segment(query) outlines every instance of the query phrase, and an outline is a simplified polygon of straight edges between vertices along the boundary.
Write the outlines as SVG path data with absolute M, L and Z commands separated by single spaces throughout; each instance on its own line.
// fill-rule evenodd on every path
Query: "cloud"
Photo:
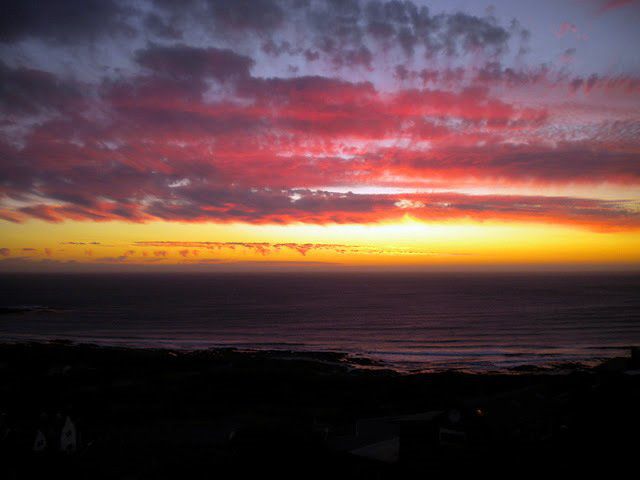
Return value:
M 35 218 L 47 221 L 54 223 L 58 223 L 62 221 L 64 217 L 58 214 L 56 208 L 44 204 L 40 204 L 21 208 L 20 207 L 19 212 Z
M 409 210 L 413 217 L 429 221 L 438 221 L 461 218 L 529 221 L 580 225 L 594 229 L 620 229 L 639 228 L 639 211 L 623 202 L 561 197 L 495 195 L 491 196 L 437 193 L 431 194 L 368 194 L 340 193 L 316 190 L 214 189 L 204 184 L 195 186 L 184 193 L 180 202 L 157 200 L 148 203 L 138 215 L 158 220 L 200 222 L 212 221 L 224 223 L 235 222 L 285 224 L 296 222 L 319 224 L 346 223 L 371 223 L 398 220 Z M 554 163 L 554 157 L 547 159 L 531 153 L 528 171 L 534 173 L 538 167 L 542 173 L 557 167 L 555 177 L 563 178 L 563 163 Z M 505 154 L 487 161 L 488 168 L 507 173 L 527 156 Z M 576 157 L 586 169 L 590 168 L 595 172 L 600 168 L 599 157 Z M 47 207 L 53 218 L 64 219 L 70 209 L 64 207 Z M 431 165 L 423 165 L 424 159 L 418 158 L 412 168 L 427 174 Z M 69 218 L 76 220 L 93 220 L 97 214 L 82 218 L 75 211 Z M 470 156 L 467 174 L 473 172 L 474 159 Z M 251 244 L 258 252 L 264 248 L 259 244 Z M 626 168 L 627 163 L 620 163 Z
M 577 34 L 578 32 L 578 28 L 573 23 L 567 22 L 562 22 L 559 27 L 557 32 L 556 33 L 557 38 L 561 38 L 567 34 L 569 33 L 573 33 Z
M 40 70 L 27 68 L 10 68 L 0 60 L 0 108 L 4 114 L 23 115 L 34 114 L 50 110 L 61 111 L 79 107 L 78 103 L 81 98 L 79 87 L 72 82 L 65 81 L 48 72 Z
M 248 77 L 250 69 L 254 62 L 251 58 L 237 54 L 228 49 L 223 50 L 214 48 L 195 48 L 179 44 L 171 46 L 165 46 L 153 45 L 136 53 L 136 60 L 143 66 L 155 72 L 173 77 L 199 78 L 210 77 L 220 80 L 224 80 L 234 77 Z
M 0 255 L 6 257 L 10 255 L 10 249 L 5 247 L 1 248 L 0 249 Z
M 348 54 L 370 44 L 385 48 L 397 48 L 409 58 L 420 52 L 428 58 L 439 54 L 454 56 L 472 52 L 486 51 L 493 54 L 503 53 L 512 34 L 507 29 L 497 24 L 493 17 L 479 17 L 462 12 L 432 14 L 427 7 L 411 2 L 383 1 L 355 2 L 340 4 L 336 2 L 320 2 L 311 11 L 309 24 L 315 36 L 315 47 L 332 58 L 335 64 L 343 65 Z
M 25 217 L 18 212 L 17 212 L 1 208 L 0 209 L 0 219 L 9 222 L 16 223 L 20 223 L 24 218 Z
M 83 242 L 70 241 L 66 242 L 61 242 L 62 245 L 101 245 L 101 243 L 96 241 L 88 242 Z
M 265 52 L 277 56 L 285 53 L 291 56 L 301 56 L 315 60 L 319 55 L 336 67 L 370 67 L 374 49 L 395 49 L 409 57 L 419 54 L 431 57 L 438 55 L 453 56 L 484 51 L 493 55 L 503 53 L 514 34 L 514 29 L 500 25 L 493 16 L 481 17 L 462 12 L 432 14 L 427 7 L 411 1 L 345 1 L 323 0 L 312 2 L 300 2 L 296 0 L 212 0 L 199 4 L 193 2 L 185 9 L 164 0 L 156 0 L 160 12 L 184 19 L 184 25 L 198 25 L 213 36 L 232 38 L 235 42 L 257 36 L 266 47 Z M 280 41 L 279 37 L 287 34 L 292 25 L 299 25 L 306 35 L 296 37 L 294 42 Z
M 246 30 L 260 32 L 271 31 L 282 25 L 285 17 L 285 9 L 288 3 L 293 2 L 279 2 L 271 0 L 209 0 L 208 3 L 210 7 L 216 27 L 226 30 Z
M 6 53 L 0 66 L 0 220 L 20 223 L 32 219 L 56 223 L 71 221 L 147 223 L 152 221 L 271 223 L 371 223 L 396 220 L 407 214 L 429 221 L 458 218 L 542 221 L 583 225 L 587 228 L 636 228 L 636 213 L 625 206 L 590 197 L 588 210 L 573 193 L 576 185 L 605 185 L 612 189 L 640 185 L 640 119 L 638 112 L 640 79 L 630 73 L 571 72 L 574 48 L 561 48 L 548 62 L 530 64 L 521 49 L 530 35 L 517 20 L 505 25 L 493 13 L 481 17 L 468 12 L 436 11 L 416 2 L 294 0 L 151 2 L 62 2 L 8 3 L 15 25 L 3 31 Z M 496 196 L 491 213 L 483 197 L 465 196 L 471 183 L 490 191 L 551 186 L 567 194 L 561 198 Z M 343 190 L 397 186 L 408 188 L 426 183 L 459 195 L 450 202 L 435 195 L 336 193 L 329 186 Z M 561 36 L 578 30 L 573 24 L 563 23 L 557 33 Z M 86 45 L 91 45 L 97 56 L 83 57 Z M 283 246 L 306 254 L 307 246 Z M 515 207 L 532 202 L 539 210 Z
M 97 258 L 96 261 L 98 263 L 119 263 L 126 262 L 129 258 L 129 256 L 125 255 L 120 255 L 122 256 L 112 257 L 105 257 Z
M 177 252 L 182 256 L 186 258 L 190 255 L 196 256 L 199 251 L 187 249 L 193 247 L 210 249 L 211 250 L 220 250 L 224 249 L 235 250 L 239 248 L 247 249 L 264 256 L 282 249 L 282 248 L 293 250 L 304 256 L 311 250 L 327 250 L 339 253 L 344 253 L 349 249 L 359 249 L 361 246 L 355 245 L 313 243 L 306 243 L 302 244 L 293 242 L 285 243 L 251 242 L 224 242 L 202 241 L 195 242 L 175 241 L 140 241 L 135 243 L 136 246 L 145 247 L 169 247 L 173 248 L 184 247 L 188 247 Z
M 598 8 L 598 13 L 601 14 L 613 10 L 620 8 L 636 3 L 636 0 L 600 0 L 601 5 L 599 9 Z
M 384 248 L 368 245 L 288 242 L 284 243 L 258 242 L 226 242 L 204 241 L 139 241 L 134 244 L 141 248 L 162 246 L 169 248 L 184 248 L 178 252 L 182 257 L 187 258 L 191 254 L 196 255 L 197 250 L 188 250 L 194 247 L 215 251 L 228 250 L 235 252 L 244 249 L 264 257 L 281 252 L 284 249 L 295 251 L 304 257 L 310 252 L 322 251 L 341 254 L 358 254 L 371 255 L 390 254 L 394 255 L 449 256 L 468 255 L 467 253 L 451 252 L 437 252 L 421 249 L 393 248 Z M 203 257 L 202 261 L 209 261 Z M 224 260 L 215 259 L 216 262 Z
M 126 23 L 127 14 L 131 12 L 131 6 L 124 6 L 116 0 L 58 0 L 54 2 L 34 0 L 5 0 L 3 4 L 3 14 L 0 21 L 0 42 L 13 42 L 26 38 L 35 38 L 67 44 L 96 38 L 105 35 L 111 35 L 115 33 L 132 34 L 132 27 Z

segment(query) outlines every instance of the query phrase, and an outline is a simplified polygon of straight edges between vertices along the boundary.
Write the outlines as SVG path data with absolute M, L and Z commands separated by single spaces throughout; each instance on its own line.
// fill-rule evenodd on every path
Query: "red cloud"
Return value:
M 552 197 L 470 196 L 459 193 L 424 195 L 384 195 L 340 194 L 324 191 L 327 186 L 355 187 L 398 184 L 399 178 L 437 183 L 455 191 L 471 181 L 487 186 L 553 185 L 569 189 L 575 184 L 640 185 L 640 121 L 636 110 L 640 81 L 630 75 L 577 77 L 547 66 L 538 68 L 506 68 L 497 59 L 474 67 L 450 67 L 438 70 L 401 68 L 402 87 L 377 86 L 370 82 L 318 75 L 286 77 L 255 76 L 254 60 L 228 49 L 151 45 L 131 57 L 138 71 L 104 79 L 88 94 L 74 82 L 61 79 L 50 73 L 1 65 L 0 74 L 11 92 L 2 105 L 11 126 L 45 111 L 51 117 L 31 122 L 20 146 L 0 139 L 0 218 L 17 223 L 31 217 L 46 221 L 156 221 L 275 223 L 368 223 L 398 219 L 410 211 L 411 215 L 429 221 L 457 218 L 539 221 L 583 225 L 593 229 L 638 228 L 638 209 L 601 200 Z M 498 49 L 504 44 L 504 32 L 492 21 L 475 22 L 469 15 L 452 15 L 451 23 L 464 27 L 451 49 L 469 51 L 490 45 Z M 588 92 L 592 103 L 579 105 L 582 113 L 572 117 L 557 105 L 537 101 L 535 89 L 560 86 L 575 104 Z M 291 248 L 304 255 L 312 247 L 297 244 L 255 245 L 249 247 L 262 254 L 273 248 Z M 361 46 L 352 44 L 348 49 L 321 50 L 327 57 L 346 59 Z M 616 99 L 623 91 L 627 97 L 618 109 L 595 106 L 596 100 Z M 99 115 L 77 107 L 90 104 L 85 94 L 103 109 Z M 515 93 L 532 89 L 523 101 L 513 100 Z M 383 31 L 375 27 L 369 34 L 382 41 Z M 410 57 L 416 46 L 402 45 Z M 179 253 L 185 258 L 196 253 L 185 249 Z M 34 99 L 27 95 L 29 89 L 39 90 Z

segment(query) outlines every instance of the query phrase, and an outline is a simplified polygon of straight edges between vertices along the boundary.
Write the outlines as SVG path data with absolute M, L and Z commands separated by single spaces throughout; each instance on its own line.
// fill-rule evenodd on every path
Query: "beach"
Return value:
M 110 347 L 64 342 L 8 343 L 0 345 L 0 437 L 4 478 L 44 478 L 58 472 L 68 478 L 241 478 L 274 474 L 278 478 L 411 478 L 433 472 L 472 472 L 496 468 L 585 468 L 585 455 L 593 466 L 620 465 L 631 460 L 637 444 L 635 433 L 640 425 L 640 381 L 638 356 L 611 359 L 596 367 L 565 366 L 561 369 L 518 368 L 511 373 L 472 374 L 452 371 L 416 374 L 401 373 L 369 361 L 333 352 L 255 351 L 216 349 L 188 351 Z

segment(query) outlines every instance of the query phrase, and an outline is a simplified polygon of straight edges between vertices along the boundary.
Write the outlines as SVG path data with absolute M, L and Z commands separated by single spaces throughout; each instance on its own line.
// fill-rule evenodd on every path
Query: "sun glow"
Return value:
M 99 264 L 124 267 L 138 265 L 171 266 L 207 265 L 213 268 L 234 268 L 243 264 L 257 266 L 275 265 L 322 266 L 337 268 L 377 266 L 392 267 L 489 267 L 503 265 L 591 265 L 614 266 L 640 264 L 640 241 L 636 232 L 594 232 L 580 228 L 529 223 L 455 221 L 430 223 L 418 220 L 407 214 L 400 221 L 374 224 L 344 224 L 322 225 L 296 224 L 282 225 L 204 224 L 164 222 L 141 224 L 66 222 L 58 225 L 33 220 L 21 225 L 6 224 L 3 230 L 4 244 L 14 258 L 51 264 Z M 27 245 L 24 238 L 32 239 Z

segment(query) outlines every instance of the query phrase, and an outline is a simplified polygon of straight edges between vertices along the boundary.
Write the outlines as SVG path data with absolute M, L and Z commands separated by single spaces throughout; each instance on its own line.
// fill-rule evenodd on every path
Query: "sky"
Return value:
M 449 1 L 315 0 L 64 0 L 5 0 L 0 7 L 0 271 L 104 271 L 348 269 L 640 269 L 640 0 Z

